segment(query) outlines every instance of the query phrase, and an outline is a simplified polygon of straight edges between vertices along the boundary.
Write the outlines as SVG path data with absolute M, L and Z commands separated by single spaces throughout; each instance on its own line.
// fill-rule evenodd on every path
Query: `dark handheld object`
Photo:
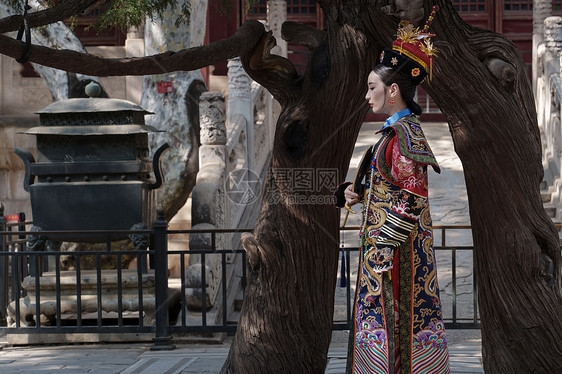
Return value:
M 345 182 L 339 185 L 334 193 L 335 199 L 335 206 L 339 208 L 344 208 L 346 205 L 345 196 L 344 194 L 346 189 L 349 185 L 353 184 L 353 191 L 359 195 L 362 195 L 364 190 L 363 181 L 367 173 L 372 162 L 373 154 L 373 147 L 370 147 L 364 154 L 356 172 L 353 182 Z
M 24 53 L 21 58 L 15 60 L 22 65 L 28 61 L 30 56 L 31 36 L 30 30 L 29 23 L 27 19 L 27 11 L 32 8 L 28 5 L 28 1 L 26 0 L 22 17 L 23 19 L 23 24 L 18 31 L 16 39 L 20 41 L 25 33 L 25 40 Z

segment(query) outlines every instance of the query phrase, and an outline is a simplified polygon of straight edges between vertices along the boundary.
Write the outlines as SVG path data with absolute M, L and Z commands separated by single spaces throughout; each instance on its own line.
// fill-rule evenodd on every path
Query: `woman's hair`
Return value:
M 422 113 L 422 109 L 414 99 L 417 86 L 406 77 L 389 67 L 382 64 L 377 64 L 373 70 L 373 72 L 379 76 L 385 85 L 389 86 L 396 82 L 400 90 L 401 96 L 407 106 L 414 114 L 419 115 Z

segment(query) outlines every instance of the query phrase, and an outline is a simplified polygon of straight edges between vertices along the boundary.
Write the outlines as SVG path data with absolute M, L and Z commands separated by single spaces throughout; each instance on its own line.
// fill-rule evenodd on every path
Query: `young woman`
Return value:
M 361 250 L 354 310 L 354 321 L 350 339 L 350 355 L 348 362 L 347 373 L 382 374 L 394 373 L 433 374 L 449 373 L 449 358 L 440 303 L 428 200 L 427 166 L 439 172 L 439 167 L 424 135 L 416 115 L 421 114 L 421 107 L 413 100 L 417 86 L 425 77 L 433 59 L 418 44 L 429 45 L 424 39 L 428 40 L 431 35 L 409 28 L 400 30 L 398 35 L 406 36 L 406 40 L 399 38 L 393 45 L 393 50 L 382 51 L 380 62 L 369 75 L 366 98 L 374 111 L 386 113 L 390 116 L 382 127 L 380 141 L 367 151 L 359 167 L 355 182 L 341 184 L 336 193 L 336 206 L 348 207 L 363 202 L 363 216 L 360 234 Z

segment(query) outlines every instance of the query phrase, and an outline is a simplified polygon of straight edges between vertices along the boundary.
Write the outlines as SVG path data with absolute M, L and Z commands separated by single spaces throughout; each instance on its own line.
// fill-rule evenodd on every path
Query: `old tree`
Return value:
M 107 60 L 75 52 L 30 46 L 30 61 L 76 73 L 103 76 L 156 74 L 165 71 L 192 70 L 241 55 L 246 71 L 273 94 L 281 104 L 282 110 L 276 129 L 272 167 L 275 185 L 275 169 L 298 168 L 336 168 L 345 176 L 361 123 L 368 109 L 364 96 L 366 78 L 381 49 L 390 46 L 400 15 L 423 22 L 434 4 L 442 8 L 432 26 L 441 51 L 434 65 L 433 80 L 426 88 L 448 120 L 456 151 L 464 165 L 474 239 L 485 370 L 489 373 L 562 373 L 562 309 L 559 246 L 557 232 L 542 207 L 539 188 L 542 177 L 540 140 L 533 99 L 524 64 L 513 44 L 496 34 L 466 25 L 446 0 L 412 0 L 393 3 L 377 0 L 319 0 L 325 16 L 325 30 L 321 31 L 293 23 L 284 24 L 283 37 L 291 42 L 305 45 L 312 51 L 307 70 L 300 77 L 288 60 L 268 53 L 275 42 L 258 22 L 247 22 L 230 38 L 205 46 L 143 58 Z M 223 373 L 323 373 L 330 339 L 337 260 L 339 212 L 330 205 L 289 205 L 282 199 L 275 205 L 268 203 L 266 194 L 258 223 L 253 233 L 244 238 L 251 274 L 238 330 Z M 36 27 L 63 19 L 99 2 L 95 0 L 66 0 L 50 9 L 29 15 L 29 26 Z M 0 34 L 0 53 L 16 58 L 24 55 L 24 43 Z M 22 23 L 21 15 L 0 20 L 0 31 L 4 33 L 18 29 Z M 278 184 L 278 194 L 288 196 L 293 192 Z

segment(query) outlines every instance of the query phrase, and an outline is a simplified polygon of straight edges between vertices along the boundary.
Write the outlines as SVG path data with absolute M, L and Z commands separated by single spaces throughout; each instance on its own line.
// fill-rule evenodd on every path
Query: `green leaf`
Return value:
M 125 32 L 132 27 L 138 27 L 143 24 L 146 18 L 162 21 L 164 17 L 164 12 L 169 8 L 172 13 L 177 15 L 175 22 L 176 26 L 185 25 L 189 24 L 191 9 L 190 3 L 184 0 L 179 6 L 177 0 L 113 0 L 101 14 L 97 22 L 94 26 L 97 30 L 102 30 L 108 28 L 118 28 Z

